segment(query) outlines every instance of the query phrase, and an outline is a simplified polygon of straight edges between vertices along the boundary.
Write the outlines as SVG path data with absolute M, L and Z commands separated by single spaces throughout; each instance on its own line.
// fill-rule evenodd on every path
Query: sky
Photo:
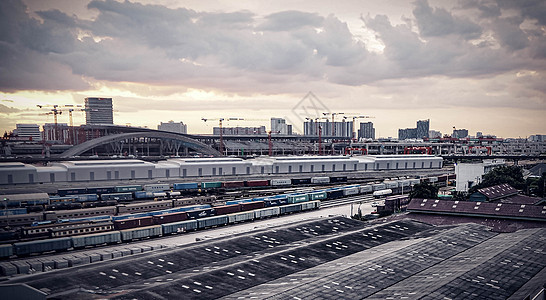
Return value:
M 13 130 L 16 123 L 53 123 L 47 107 L 40 109 L 36 105 L 59 105 L 66 112 L 58 117 L 60 123 L 69 123 L 65 105 L 83 105 L 84 97 L 112 97 L 114 104 L 114 120 L 116 124 L 156 128 L 159 123 L 171 120 L 187 123 L 189 133 L 211 133 L 219 118 L 242 118 L 246 120 L 226 122 L 224 126 L 269 126 L 270 117 L 286 118 L 299 132 L 306 117 L 315 118 L 327 113 L 343 113 L 350 121 L 352 116 L 365 115 L 373 118 L 357 120 L 373 122 L 378 137 L 397 137 L 398 128 L 416 127 L 416 120 L 430 119 L 430 128 L 450 135 L 454 127 L 468 129 L 472 136 L 478 131 L 503 137 L 526 137 L 533 134 L 546 134 L 546 0 L 461 0 L 457 1 L 345 0 L 336 1 L 320 0 L 240 0 L 183 1 L 169 0 L 116 1 L 46 0 L 2 0 L 0 7 L 0 132 Z M 84 113 L 74 112 L 74 125 L 85 123 Z

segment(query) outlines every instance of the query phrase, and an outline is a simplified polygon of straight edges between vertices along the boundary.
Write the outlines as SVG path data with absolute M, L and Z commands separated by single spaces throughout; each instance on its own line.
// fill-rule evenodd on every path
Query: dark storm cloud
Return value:
M 545 35 L 540 28 L 522 28 L 523 21 L 544 22 L 539 13 L 545 7 L 541 1 L 464 1 L 454 11 L 433 7 L 425 0 L 415 1 L 412 22 L 394 26 L 387 16 L 362 17 L 364 28 L 374 32 L 385 47 L 382 53 L 369 52 L 364 42 L 358 40 L 347 24 L 334 15 L 325 16 L 299 11 L 284 11 L 260 17 L 248 11 L 224 12 L 199 12 L 185 8 L 171 9 L 164 6 L 112 1 L 91 1 L 87 7 L 96 12 L 96 19 L 86 20 L 55 10 L 35 12 L 39 19 L 32 18 L 21 1 L 0 1 L 0 90 L 7 91 L 30 89 L 44 90 L 69 89 L 76 90 L 89 88 L 84 79 L 117 82 L 127 82 L 221 90 L 240 93 L 281 93 L 295 86 L 293 82 L 312 83 L 332 83 L 344 85 L 361 85 L 388 79 L 429 77 L 437 75 L 453 77 L 492 76 L 504 72 L 524 69 L 544 71 Z M 502 11 L 509 8 L 513 11 L 509 18 L 502 15 Z

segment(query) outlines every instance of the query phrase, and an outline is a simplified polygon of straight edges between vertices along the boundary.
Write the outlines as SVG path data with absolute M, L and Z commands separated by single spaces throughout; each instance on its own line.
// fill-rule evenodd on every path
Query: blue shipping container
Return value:
M 173 185 L 173 189 L 176 190 L 181 190 L 194 189 L 198 189 L 198 183 L 174 183 Z

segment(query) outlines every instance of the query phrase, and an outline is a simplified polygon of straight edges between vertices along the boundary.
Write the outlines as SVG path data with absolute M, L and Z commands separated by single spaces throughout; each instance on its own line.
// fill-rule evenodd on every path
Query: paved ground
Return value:
M 24 283 L 48 293 L 51 297 L 62 299 L 112 298 L 117 299 L 334 299 L 500 299 L 523 296 L 533 293 L 546 282 L 546 228 L 526 229 L 511 233 L 495 233 L 480 225 L 472 224 L 445 226 L 435 226 L 411 220 L 377 221 L 373 223 L 363 223 L 342 217 L 313 219 L 290 224 L 276 224 L 245 233 L 234 233 L 218 238 L 176 247 L 167 248 L 68 269 L 12 278 L 6 283 Z

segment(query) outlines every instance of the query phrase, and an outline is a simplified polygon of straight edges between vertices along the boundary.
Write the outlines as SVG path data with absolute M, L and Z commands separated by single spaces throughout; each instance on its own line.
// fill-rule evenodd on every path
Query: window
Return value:
M 346 171 L 346 164 L 343 164 L 343 171 Z
M 261 168 L 261 174 L 264 174 L 265 173 L 265 169 L 263 165 Z
M 424 168 L 424 162 L 422 162 L 421 168 Z
M 326 171 L 325 170 L 325 166 L 326 165 L 322 164 L 322 172 Z
M 358 170 L 357 169 L 357 166 L 359 165 L 355 164 L 354 165 L 354 171 Z
M 311 165 L 310 168 L 310 172 L 314 172 L 314 165 Z
M 408 167 L 408 163 L 406 161 L 405 163 L 405 169 L 409 168 Z
M 390 169 L 390 163 L 387 163 L 387 167 L 386 168 L 387 170 Z
M 246 173 L 247 175 L 250 174 L 250 167 L 246 167 Z
M 89 178 L 91 181 L 95 180 L 95 178 L 94 174 L 95 176 L 94 172 L 90 172 L 89 177 Z
M 111 171 L 107 171 L 107 180 L 111 180 L 112 179 L 111 176 L 111 174 L 112 176 Z
M 232 175 L 236 175 L 236 167 L 232 167 Z
M 76 176 L 75 172 L 71 172 L 71 181 L 76 181 Z
M 202 176 L 202 168 L 198 168 L 198 176 Z
M 114 171 L 114 175 L 115 179 L 119 179 L 120 175 L 119 176 L 119 171 Z
M 302 173 L 303 171 L 303 165 L 299 165 L 299 172 Z
M 182 177 L 186 177 L 187 175 L 187 169 L 183 169 L 183 171 L 182 169 L 183 173 Z
M 29 183 L 34 183 L 34 174 L 30 174 L 28 175 L 29 177 Z
M 430 162 L 430 164 L 429 168 L 432 168 L 433 162 Z
M 368 164 L 363 165 L 365 166 L 365 171 L 369 170 L 368 169 Z
M 55 181 L 55 174 L 54 173 L 50 173 L 50 182 L 54 183 Z
M 292 171 L 292 166 L 289 166 L 288 169 L 288 173 L 291 173 Z
M 399 163 L 397 161 L 396 165 L 396 169 L 400 168 L 399 167 Z
M 218 173 L 219 175 L 223 175 L 223 171 L 222 167 L 219 167 L 219 172 Z
M 336 171 L 336 165 L 334 164 L 332 164 L 332 171 Z
M 416 162 L 413 162 L 413 169 L 417 168 L 416 167 Z
M 136 175 L 136 174 L 135 170 L 131 170 L 131 179 L 135 179 Z
M 279 173 L 279 166 L 275 166 L 275 171 L 276 169 L 275 173 Z
M 170 176 L 170 170 L 167 169 L 166 172 L 166 178 L 169 178 Z
M 212 168 L 212 175 L 215 176 L 216 174 L 216 168 Z
M 148 170 L 148 179 L 152 179 L 153 178 L 153 174 L 152 170 Z

